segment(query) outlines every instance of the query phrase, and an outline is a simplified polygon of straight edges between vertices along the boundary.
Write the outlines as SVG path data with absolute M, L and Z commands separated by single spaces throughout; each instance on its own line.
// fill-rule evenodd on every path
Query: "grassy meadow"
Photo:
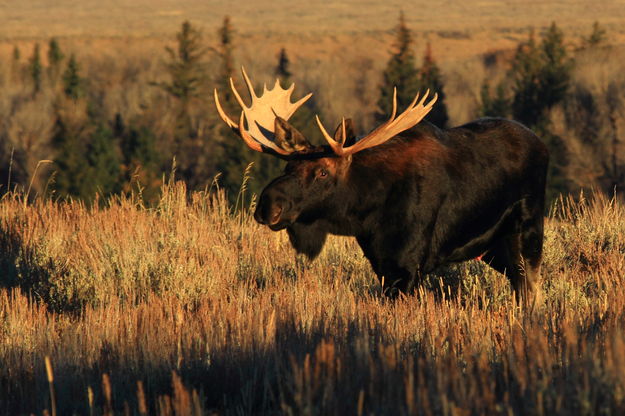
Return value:
M 584 0 L 532 2 L 526 0 L 446 2 L 444 7 L 423 1 L 252 2 L 143 0 L 131 2 L 82 0 L 0 2 L 0 177 L 8 177 L 0 192 L 0 415 L 236 415 L 259 414 L 322 415 L 625 415 L 625 206 L 620 192 L 614 200 L 604 196 L 625 172 L 625 9 L 621 0 L 598 4 Z M 314 263 L 295 255 L 285 232 L 274 233 L 252 220 L 254 170 L 248 171 L 236 208 L 231 206 L 214 175 L 221 154 L 214 150 L 225 140 L 238 140 L 232 135 L 222 136 L 212 97 L 219 69 L 217 30 L 225 14 L 233 16 L 235 60 L 260 84 L 274 79 L 279 49 L 287 50 L 297 98 L 313 91 L 315 108 L 327 126 L 336 125 L 342 116 L 353 117 L 359 135 L 373 128 L 382 74 L 390 54 L 400 7 L 414 36 L 414 51 L 419 66 L 428 42 L 442 73 L 451 127 L 480 117 L 481 90 L 487 81 L 493 88 L 509 76 L 511 57 L 533 28 L 538 39 L 553 20 L 563 29 L 569 54 L 575 60 L 567 99 L 549 110 L 549 126 L 568 157 L 562 168 L 573 196 L 553 200 L 547 219 L 541 289 L 543 301 L 529 310 L 514 302 L 507 280 L 479 260 L 451 266 L 429 275 L 416 294 L 389 301 L 354 239 L 332 236 Z M 121 191 L 91 203 L 55 195 L 55 135 L 61 121 L 82 140 L 90 139 L 93 116 L 110 128 L 118 118 L 137 129 L 148 128 L 163 162 L 149 178 L 125 165 L 129 181 Z M 168 82 L 166 47 L 176 48 L 175 33 L 186 18 L 202 30 L 207 79 L 188 107 L 194 138 L 176 155 L 174 141 L 178 101 L 157 85 Z M 63 75 L 47 63 L 46 46 L 52 35 L 59 41 L 66 61 L 72 53 L 79 64 L 85 94 L 75 101 L 63 95 Z M 592 49 L 580 47 L 596 20 L 606 29 L 608 42 Z M 29 67 L 35 44 L 41 45 L 41 88 L 34 93 Z M 183 184 L 179 174 L 161 175 L 175 157 L 178 164 L 194 166 L 194 183 Z
M 380 296 L 381 289 L 354 239 L 333 237 L 315 263 L 296 258 L 284 232 L 273 233 L 253 222 L 250 210 L 231 211 L 220 191 L 188 194 L 183 183 L 168 182 L 158 205 L 149 209 L 133 198 L 113 198 L 101 207 L 89 208 L 79 202 L 56 202 L 42 198 L 29 203 L 19 194 L 6 195 L 0 202 L 0 269 L 4 276 L 0 302 L 0 414 L 338 414 L 437 414 L 441 415 L 494 414 L 622 414 L 625 410 L 625 300 L 622 288 L 625 283 L 625 205 L 598 195 L 558 201 L 547 220 L 542 289 L 545 301 L 530 311 L 516 305 L 505 278 L 478 261 L 453 266 L 428 277 L 417 294 L 391 302 Z

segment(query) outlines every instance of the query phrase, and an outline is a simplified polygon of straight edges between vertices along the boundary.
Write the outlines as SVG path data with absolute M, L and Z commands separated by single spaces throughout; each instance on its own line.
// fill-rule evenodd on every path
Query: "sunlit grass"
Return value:
M 132 198 L 113 198 L 102 208 L 39 199 L 25 205 L 20 194 L 7 195 L 0 203 L 0 270 L 4 287 L 0 291 L 0 406 L 2 415 L 52 411 L 50 392 L 54 390 L 57 414 L 119 413 L 142 414 L 278 413 L 309 414 L 621 414 L 625 409 L 625 337 L 624 333 L 625 207 L 598 195 L 580 201 L 564 200 L 557 205 L 547 223 L 543 289 L 546 301 L 531 312 L 513 304 L 506 279 L 478 261 L 451 267 L 429 277 L 417 294 L 392 302 L 378 296 L 381 289 L 355 241 L 347 238 L 331 238 L 319 259 L 312 264 L 295 257 L 284 233 L 273 233 L 255 224 L 247 210 L 231 212 L 220 193 L 187 193 L 182 183 L 169 183 L 157 207 L 147 208 Z M 44 357 L 49 357 L 54 377 L 50 389 Z

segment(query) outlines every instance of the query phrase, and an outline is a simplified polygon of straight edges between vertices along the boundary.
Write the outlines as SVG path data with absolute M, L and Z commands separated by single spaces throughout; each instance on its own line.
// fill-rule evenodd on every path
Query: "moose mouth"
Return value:
M 279 231 L 284 229 L 288 226 L 290 222 L 287 218 L 283 218 L 283 213 L 284 211 L 282 207 L 276 207 L 270 214 L 266 220 L 261 218 L 256 217 L 257 221 L 262 224 L 266 225 L 273 231 Z

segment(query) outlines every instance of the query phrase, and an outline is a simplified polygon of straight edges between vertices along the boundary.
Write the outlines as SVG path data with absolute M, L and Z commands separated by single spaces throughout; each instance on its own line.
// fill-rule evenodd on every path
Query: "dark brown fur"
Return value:
M 327 149 L 314 149 L 315 158 L 308 158 L 303 154 L 288 163 L 284 174 L 270 183 L 261 194 L 255 216 L 257 220 L 275 230 L 286 229 L 295 250 L 312 258 L 319 254 L 328 234 L 354 236 L 379 277 L 392 287 L 404 292 L 411 291 L 423 275 L 446 263 L 463 261 L 484 254 L 483 259 L 497 270 L 507 275 L 515 289 L 522 295 L 533 287 L 538 277 L 542 254 L 544 205 L 548 152 L 543 143 L 528 129 L 516 122 L 499 119 L 482 119 L 456 128 L 441 130 L 425 122 L 379 146 L 364 150 L 349 157 L 336 157 Z M 341 139 L 341 129 L 336 129 L 335 138 Z M 349 133 L 347 140 L 355 140 Z

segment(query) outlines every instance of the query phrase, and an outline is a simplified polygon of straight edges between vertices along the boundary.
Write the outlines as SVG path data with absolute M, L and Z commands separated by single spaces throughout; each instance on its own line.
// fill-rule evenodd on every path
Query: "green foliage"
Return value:
M 397 88 L 397 99 L 398 111 L 401 111 L 410 104 L 418 92 L 424 93 L 429 89 L 431 94 L 438 93 L 438 101 L 426 119 L 439 127 L 445 127 L 448 120 L 447 110 L 444 102 L 445 96 L 440 70 L 433 58 L 430 45 L 427 45 L 421 69 L 416 69 L 412 35 L 410 30 L 406 25 L 403 13 L 401 13 L 398 25 L 396 29 L 396 37 L 393 47 L 393 53 L 390 58 L 383 74 L 383 81 L 378 102 L 379 112 L 375 114 L 378 121 L 386 121 L 392 112 L 393 98 L 393 88 Z
M 62 115 L 58 115 L 53 140 L 57 153 L 55 160 L 57 171 L 53 186 L 59 196 L 64 197 L 70 196 L 87 201 L 91 201 L 96 197 L 96 193 L 106 196 L 121 191 L 121 162 L 118 144 L 111 129 L 104 124 L 92 119 L 87 119 L 87 125 L 76 126 L 71 121 L 65 120 Z
M 186 114 L 190 100 L 199 97 L 202 92 L 202 88 L 207 79 L 206 70 L 205 57 L 207 50 L 202 44 L 202 33 L 188 21 L 184 21 L 176 37 L 177 41 L 177 49 L 167 47 L 166 50 L 170 60 L 166 65 L 167 71 L 171 78 L 171 82 L 159 84 L 162 88 L 181 102 L 181 113 Z
M 413 46 L 412 34 L 406 24 L 403 12 L 401 12 L 398 25 L 396 29 L 396 38 L 393 44 L 393 49 L 391 57 L 388 62 L 383 74 L 383 83 L 380 90 L 380 97 L 378 101 L 378 106 L 379 110 L 376 114 L 376 118 L 380 121 L 386 121 L 392 112 L 393 98 L 393 88 L 397 87 L 397 100 L 398 108 L 405 108 L 414 98 L 419 89 L 420 84 L 419 73 L 416 67 L 415 58 L 414 54 L 412 50 Z
M 588 37 L 584 37 L 582 40 L 582 48 L 590 48 L 601 47 L 606 43 L 607 39 L 607 33 L 605 29 L 600 25 L 598 21 L 594 21 L 592 31 Z
M 55 38 L 51 38 L 49 42 L 48 50 L 48 54 L 49 72 L 50 78 L 55 79 L 58 75 L 60 71 L 60 67 L 62 62 L 65 57 L 62 51 L 58 42 Z
M 28 70 L 33 83 L 33 94 L 37 94 L 41 89 L 42 75 L 42 67 L 40 55 L 40 50 L 39 45 L 40 44 L 36 43 L 33 50 L 33 54 L 30 59 L 29 62 Z
M 203 44 L 203 36 L 200 30 L 193 26 L 189 21 L 185 21 L 176 35 L 177 44 L 176 48 L 165 48 L 170 60 L 165 65 L 171 81 L 157 84 L 174 98 L 178 106 L 173 127 L 173 136 L 170 140 L 172 152 L 172 157 L 176 157 L 178 164 L 178 171 L 192 188 L 196 188 L 205 182 L 208 176 L 204 168 L 208 156 L 206 150 L 211 148 L 205 143 L 205 138 L 201 137 L 199 128 L 192 110 L 194 104 L 207 95 L 207 84 L 208 78 L 206 56 L 208 50 Z
M 257 193 L 262 189 L 264 178 L 268 171 L 274 170 L 275 158 L 260 154 L 249 149 L 227 126 L 220 124 L 219 130 L 222 140 L 220 144 L 219 155 L 216 168 L 221 173 L 220 184 L 225 190 L 230 203 L 235 203 L 243 180 L 244 173 L 248 165 L 253 162 L 254 166 L 248 187 L 252 192 Z M 229 16 L 225 16 L 222 25 L 217 31 L 219 42 L 217 49 L 217 54 L 221 61 L 217 82 L 217 87 L 220 93 L 220 101 L 227 113 L 239 115 L 241 111 L 232 94 L 229 82 L 230 78 L 234 78 L 234 40 L 235 32 Z
M 15 62 L 19 62 L 21 58 L 21 54 L 20 50 L 18 46 L 14 46 L 12 54 L 13 59 Z
M 505 118 L 509 116 L 511 110 L 509 98 L 506 96 L 505 87 L 503 83 L 498 84 L 496 91 L 494 96 L 491 96 L 490 86 L 487 81 L 483 83 L 480 91 L 481 105 L 479 111 L 481 117 L 498 117 Z
M 512 112 L 513 118 L 523 123 L 534 130 L 547 143 L 551 153 L 551 159 L 548 183 L 548 200 L 553 200 L 560 193 L 567 191 L 567 181 L 564 171 L 567 161 L 565 147 L 562 139 L 550 131 L 548 111 L 566 98 L 574 62 L 567 54 L 562 31 L 553 23 L 542 38 L 541 44 L 537 44 L 532 33 L 527 42 L 519 46 L 513 62 L 511 73 L 513 81 L 513 89 Z
M 234 59 L 233 55 L 234 47 L 234 40 L 235 32 L 229 16 L 225 16 L 222 25 L 218 30 L 219 46 L 217 51 L 221 61 L 220 71 L 218 77 L 218 83 L 224 87 L 229 87 L 228 81 L 234 72 Z M 226 102 L 228 102 L 229 93 L 228 92 Z M 222 88 L 225 90 L 229 90 L 229 88 Z
M 76 101 L 84 96 L 84 79 L 80 75 L 80 66 L 77 61 L 75 55 L 72 53 L 62 77 L 63 85 L 63 90 L 66 96 Z
M 83 134 L 82 130 L 72 128 L 66 121 L 59 117 L 56 123 L 56 130 L 52 140 L 57 152 L 55 159 L 56 168 L 57 172 L 55 177 L 54 188 L 59 195 L 63 197 L 67 196 L 93 198 L 92 189 L 88 181 L 89 164 L 85 156 L 87 152 L 87 144 L 83 139 Z
M 532 128 L 541 133 L 548 131 L 547 111 L 560 102 L 565 98 L 571 77 L 573 62 L 568 56 L 565 46 L 562 32 L 553 22 L 539 45 L 537 44 L 532 33 L 526 43 L 520 45 L 514 58 L 511 73 L 513 80 L 513 96 L 512 107 L 513 117 Z
M 275 70 L 275 73 L 278 78 L 286 84 L 291 76 L 292 74 L 289 69 L 290 65 L 290 61 L 287 55 L 286 49 L 283 47 L 280 51 L 278 57 L 278 63 Z
M 88 167 L 88 171 L 87 180 L 92 188 L 91 195 L 80 196 L 87 200 L 95 195 L 95 191 L 102 195 L 108 195 L 117 193 L 121 190 L 120 186 L 121 162 L 117 149 L 117 145 L 112 132 L 107 126 L 98 123 L 95 128 L 89 139 L 88 151 L 86 156 Z
M 440 70 L 434 59 L 432 53 L 431 46 L 428 42 L 422 65 L 419 71 L 418 84 L 418 89 L 423 95 L 428 89 L 431 96 L 438 93 L 438 98 L 436 103 L 426 118 L 426 120 L 439 127 L 445 128 L 449 119 L 445 102 L 445 96 L 444 87 Z
M 163 156 L 157 151 L 155 133 L 146 126 L 137 126 L 133 124 L 125 125 L 121 115 L 117 113 L 114 125 L 114 135 L 119 138 L 122 163 L 122 190 L 127 193 L 140 189 L 144 201 L 154 203 L 158 200 L 162 183 L 160 168 L 164 161 Z

